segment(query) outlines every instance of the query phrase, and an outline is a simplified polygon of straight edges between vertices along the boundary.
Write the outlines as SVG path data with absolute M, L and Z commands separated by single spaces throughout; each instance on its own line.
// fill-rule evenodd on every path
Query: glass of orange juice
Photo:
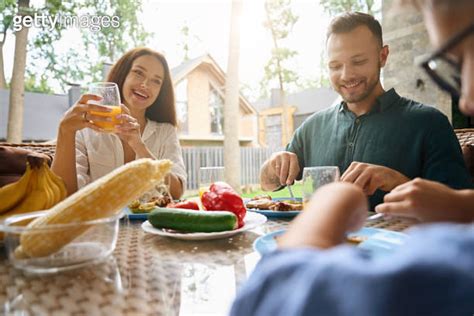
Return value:
M 115 118 L 118 115 L 122 113 L 120 105 L 121 103 L 120 97 L 120 93 L 117 84 L 112 82 L 97 82 L 89 85 L 88 92 L 91 94 L 97 95 L 102 97 L 102 100 L 96 101 L 90 103 L 106 106 L 111 108 L 113 110 L 110 112 L 106 112 L 90 111 L 90 113 L 97 116 L 106 117 L 110 117 L 112 121 L 100 121 L 94 122 L 95 125 L 105 130 L 110 132 L 114 131 L 114 126 L 120 123 L 120 119 Z
M 303 202 L 303 208 L 307 208 L 306 207 L 309 201 L 314 192 L 320 187 L 326 184 L 333 182 L 339 181 L 340 174 L 338 166 L 320 166 L 318 167 L 305 167 L 303 170 L 303 174 L 302 178 L 303 182 L 302 192 Z
M 224 181 L 224 167 L 201 167 L 199 170 L 199 196 L 201 197 L 204 192 L 208 190 L 210 185 L 215 182 L 222 181 Z

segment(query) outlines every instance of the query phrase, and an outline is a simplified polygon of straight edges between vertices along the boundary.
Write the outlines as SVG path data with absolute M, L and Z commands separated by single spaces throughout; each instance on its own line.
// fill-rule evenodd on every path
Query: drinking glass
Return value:
M 304 168 L 303 173 L 303 187 L 302 191 L 303 203 L 304 207 L 306 206 L 314 192 L 320 187 L 326 184 L 333 182 L 338 181 L 340 176 L 339 168 L 336 166 L 320 166 L 318 167 L 308 167 Z
M 102 100 L 90 102 L 90 103 L 97 104 L 109 107 L 113 110 L 110 112 L 106 112 L 90 111 L 90 113 L 97 116 L 106 117 L 110 117 L 112 121 L 100 121 L 94 122 L 95 125 L 102 128 L 107 131 L 111 132 L 114 131 L 115 125 L 119 124 L 120 120 L 115 117 L 121 113 L 121 108 L 120 106 L 121 102 L 120 97 L 120 93 L 117 84 L 112 82 L 97 82 L 89 85 L 88 89 L 88 93 L 100 96 L 102 97 Z
M 215 182 L 220 181 L 224 181 L 224 167 L 201 167 L 199 170 L 199 196 L 201 197 L 204 192 L 208 190 L 210 185 Z

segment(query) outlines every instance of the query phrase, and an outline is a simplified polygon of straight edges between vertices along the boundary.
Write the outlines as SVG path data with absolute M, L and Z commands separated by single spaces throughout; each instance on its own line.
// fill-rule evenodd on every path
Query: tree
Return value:
M 15 50 L 13 70 L 10 93 L 9 104 L 9 116 L 7 130 L 7 142 L 22 142 L 23 117 L 24 97 L 24 82 L 27 50 L 28 28 L 24 27 L 15 33 L 16 38 L 15 41 Z M 18 16 L 24 17 L 29 15 L 29 0 L 18 0 Z
M 265 9 L 267 20 L 265 26 L 270 30 L 273 42 L 272 54 L 271 58 L 265 67 L 265 75 L 264 79 L 261 83 L 261 88 L 266 92 L 271 81 L 277 79 L 279 86 L 279 92 L 280 96 L 279 100 L 283 108 L 282 123 L 282 142 L 285 143 L 289 140 L 291 131 L 288 128 L 287 119 L 288 121 L 288 107 L 286 103 L 286 89 L 285 84 L 293 85 L 297 85 L 298 77 L 297 73 L 284 65 L 289 59 L 295 56 L 297 52 L 288 48 L 281 46 L 281 42 L 287 38 L 298 18 L 293 13 L 291 9 L 291 0 L 265 0 Z
M 225 176 L 226 181 L 236 190 L 240 193 L 240 172 L 241 168 L 240 163 L 239 130 L 240 115 L 239 112 L 239 77 L 238 73 L 240 49 L 240 22 L 239 18 L 242 10 L 242 0 L 233 0 L 232 2 L 229 47 L 229 52 L 225 88 L 224 125 L 224 154 Z
M 352 11 L 356 11 L 365 12 L 372 15 L 376 13 L 374 9 L 375 0 L 320 0 L 320 3 L 323 7 L 325 11 L 332 15 L 336 15 L 345 12 Z
M 15 0 L 4 0 L 0 2 L 0 89 L 6 89 L 7 85 L 5 73 L 4 62 L 3 48 L 7 38 L 8 31 L 11 27 L 13 21 L 13 17 L 17 9 Z
M 112 63 L 118 59 L 121 55 L 131 48 L 144 45 L 151 34 L 145 31 L 142 25 L 138 20 L 138 14 L 141 10 L 142 4 L 141 0 L 134 1 L 124 0 L 108 0 L 104 1 L 86 0 L 85 7 L 90 10 L 92 16 L 107 16 L 118 17 L 120 22 L 118 27 L 111 27 L 103 28 L 98 31 L 83 29 L 82 35 L 85 45 L 85 52 L 97 51 L 99 56 L 98 68 L 91 67 L 89 71 L 96 71 L 91 75 L 100 78 L 103 63 L 108 62 Z

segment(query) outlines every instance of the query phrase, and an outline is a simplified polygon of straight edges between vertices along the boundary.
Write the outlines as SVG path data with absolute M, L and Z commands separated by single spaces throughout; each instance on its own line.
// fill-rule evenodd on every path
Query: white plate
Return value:
M 218 232 L 208 233 L 203 232 L 195 233 L 180 233 L 168 230 L 161 229 L 153 227 L 148 221 L 143 222 L 141 226 L 144 231 L 152 234 L 179 239 L 186 240 L 207 240 L 224 238 L 229 237 L 234 235 L 257 227 L 261 225 L 266 222 L 267 218 L 263 215 L 253 212 L 247 212 L 244 221 L 244 226 L 238 229 L 234 230 Z

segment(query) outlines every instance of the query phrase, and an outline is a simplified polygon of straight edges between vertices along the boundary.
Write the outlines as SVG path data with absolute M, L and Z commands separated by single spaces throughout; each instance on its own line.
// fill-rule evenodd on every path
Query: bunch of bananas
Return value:
M 52 172 L 44 158 L 36 155 L 29 155 L 27 158 L 27 164 L 25 173 L 17 182 L 9 184 L 0 188 L 0 221 L 12 215 L 26 213 L 39 210 L 44 210 L 50 208 L 62 200 L 67 196 L 67 191 L 63 180 Z

